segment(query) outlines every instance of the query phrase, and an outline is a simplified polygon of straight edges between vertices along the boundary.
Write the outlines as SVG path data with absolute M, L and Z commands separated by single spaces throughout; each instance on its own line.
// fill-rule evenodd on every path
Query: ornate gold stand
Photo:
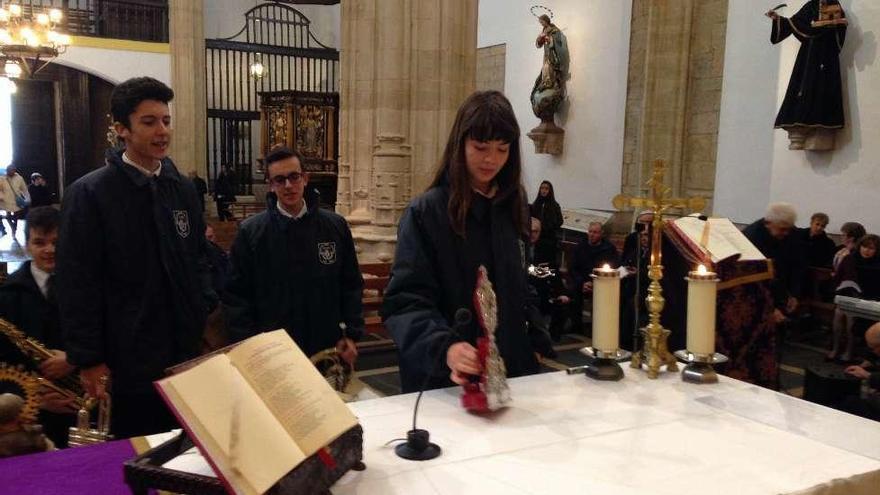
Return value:
M 649 312 L 649 324 L 642 331 L 645 345 L 642 350 L 635 352 L 631 361 L 631 367 L 640 369 L 643 362 L 647 364 L 647 371 L 649 378 L 657 378 L 661 366 L 665 364 L 668 371 L 678 371 L 676 359 L 668 350 L 668 338 L 672 331 L 662 327 L 660 320 L 665 304 L 661 283 L 663 266 L 655 264 L 650 266 L 648 275 L 651 280 L 648 290 L 648 295 L 646 299 Z
M 77 414 L 77 425 L 69 428 L 69 446 L 74 447 L 87 446 L 112 440 L 113 436 L 109 433 L 110 429 L 111 413 L 111 401 L 108 393 L 107 398 L 97 401 L 92 398 L 88 398 L 84 406 L 80 408 Z M 98 409 L 97 423 L 93 427 L 90 421 L 90 410 L 96 406 Z
M 645 198 L 618 195 L 614 197 L 612 202 L 615 208 L 621 210 L 629 208 L 649 208 L 653 211 L 651 254 L 648 275 L 651 280 L 646 301 L 649 312 L 649 324 L 642 331 L 644 338 L 644 348 L 634 352 L 630 367 L 640 369 L 643 363 L 647 365 L 648 378 L 658 378 L 661 365 L 665 364 L 668 371 L 679 371 L 674 356 L 669 352 L 667 342 L 671 331 L 662 327 L 661 316 L 665 303 L 660 282 L 663 277 L 662 254 L 661 249 L 663 222 L 662 215 L 668 209 L 674 207 L 700 211 L 705 207 L 705 199 L 701 197 L 683 198 L 668 198 L 670 190 L 664 183 L 665 163 L 661 160 L 654 160 L 652 178 L 646 183 L 650 191 L 649 196 Z

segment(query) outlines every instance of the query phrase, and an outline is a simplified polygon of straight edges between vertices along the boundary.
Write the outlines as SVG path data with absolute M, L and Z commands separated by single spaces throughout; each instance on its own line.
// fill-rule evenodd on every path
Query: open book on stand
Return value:
M 696 217 L 686 216 L 667 223 L 668 230 L 694 255 L 702 262 L 711 266 L 727 260 L 739 261 L 765 260 L 764 256 L 728 218 L 710 218 L 705 221 Z
M 357 424 L 357 419 L 283 329 L 258 335 L 200 360 L 169 377 L 156 382 L 158 390 L 189 434 L 231 493 L 251 495 L 265 493 L 304 461 L 316 453 L 332 470 L 334 461 L 325 448 Z

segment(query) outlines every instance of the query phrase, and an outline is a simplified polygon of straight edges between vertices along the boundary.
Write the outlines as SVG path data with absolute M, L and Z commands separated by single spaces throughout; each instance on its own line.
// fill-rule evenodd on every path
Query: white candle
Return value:
M 592 274 L 593 284 L 593 301 L 592 322 L 593 332 L 592 347 L 596 350 L 615 354 L 619 346 L 619 313 L 620 281 L 619 272 L 613 269 L 606 263 L 602 268 L 594 269 Z
M 696 271 L 689 272 L 688 282 L 687 319 L 687 350 L 693 354 L 708 355 L 715 354 L 715 327 L 718 278 L 715 273 L 708 271 L 705 266 L 701 264 Z

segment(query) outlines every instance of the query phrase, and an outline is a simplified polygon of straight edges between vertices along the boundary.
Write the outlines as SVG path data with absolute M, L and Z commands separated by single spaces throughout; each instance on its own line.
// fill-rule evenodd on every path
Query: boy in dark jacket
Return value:
M 24 263 L 20 268 L 10 275 L 0 289 L 0 317 L 14 325 L 26 335 L 38 341 L 53 353 L 53 357 L 45 360 L 36 371 L 46 378 L 57 379 L 72 374 L 76 368 L 67 362 L 59 323 L 57 303 L 54 292 L 55 252 L 60 216 L 55 208 L 43 206 L 31 209 L 27 217 L 26 249 L 32 260 Z M 68 428 L 75 423 L 75 409 L 72 398 L 67 398 L 56 392 L 45 392 L 42 397 L 39 421 L 48 437 L 59 447 L 67 447 Z M 32 361 L 18 350 L 14 344 L 0 335 L 0 362 L 32 368 Z
M 172 89 L 154 79 L 145 77 L 127 80 L 115 88 L 110 98 L 115 130 L 126 145 L 124 150 L 108 150 L 104 166 L 79 179 L 67 189 L 62 206 L 62 224 L 58 254 L 59 307 L 69 362 L 80 367 L 83 384 L 91 395 L 104 398 L 108 379 L 113 401 L 111 432 L 118 438 L 168 431 L 177 424 L 151 383 L 164 376 L 165 368 L 197 356 L 208 309 L 216 303 L 206 259 L 203 214 L 192 182 L 180 174 L 167 155 L 171 137 L 171 119 L 168 103 L 173 97 Z
M 353 365 L 357 355 L 355 343 L 363 333 L 362 289 L 363 283 L 351 233 L 346 222 L 341 216 L 318 207 L 317 202 L 304 197 L 309 175 L 302 170 L 302 156 L 283 146 L 270 152 L 265 159 L 270 186 L 275 198 L 267 210 L 245 220 L 240 227 L 231 251 L 231 270 L 223 297 L 228 333 L 231 341 L 238 341 L 262 332 L 284 328 L 305 354 L 310 355 L 334 346 L 349 364 Z

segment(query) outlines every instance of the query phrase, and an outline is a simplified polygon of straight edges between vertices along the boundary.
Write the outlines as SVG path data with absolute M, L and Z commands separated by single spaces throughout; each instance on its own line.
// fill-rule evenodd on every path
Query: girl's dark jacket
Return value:
M 450 345 L 461 340 L 474 344 L 481 331 L 478 326 L 473 300 L 479 253 L 491 253 L 490 277 L 498 300 L 498 325 L 496 341 L 507 368 L 508 376 L 518 376 L 538 372 L 538 366 L 527 333 L 524 308 L 527 294 L 525 247 L 521 228 L 515 225 L 510 212 L 512 207 L 511 196 L 490 200 L 476 196 L 467 217 L 465 238 L 457 235 L 452 229 L 447 211 L 449 187 L 444 184 L 431 189 L 411 202 L 400 221 L 396 254 L 388 287 L 385 292 L 382 313 L 385 325 L 399 349 L 401 386 L 405 393 L 418 390 L 436 362 L 436 369 L 427 386 L 433 388 L 452 385 L 445 357 Z M 454 334 L 451 328 L 458 308 L 466 308 L 474 314 L 470 324 Z M 474 230 L 490 223 L 490 232 L 481 232 Z

